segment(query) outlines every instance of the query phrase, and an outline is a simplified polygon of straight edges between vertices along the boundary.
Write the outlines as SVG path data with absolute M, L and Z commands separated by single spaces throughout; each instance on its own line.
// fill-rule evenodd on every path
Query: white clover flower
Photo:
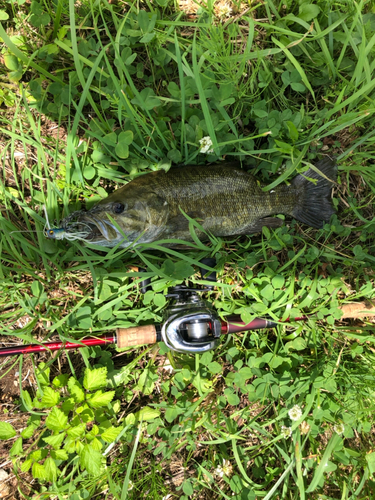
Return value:
M 201 146 L 201 153 L 212 153 L 215 151 L 211 147 L 213 144 L 211 138 L 208 136 L 204 137 L 199 141 L 199 142 Z
M 295 405 L 292 409 L 289 410 L 288 414 L 291 420 L 296 421 L 297 421 L 301 418 L 302 414 L 302 411 L 299 405 Z
M 172 373 L 174 372 L 174 368 L 173 367 L 168 360 L 162 367 L 162 370 L 167 372 Z
M 345 428 L 344 424 L 340 423 L 335 425 L 334 426 L 334 431 L 339 435 L 343 434 L 343 433 L 345 429 Z
M 217 17 L 222 18 L 222 19 L 228 17 L 232 14 L 232 9 L 230 5 L 224 0 L 222 1 L 216 5 L 216 13 Z
M 300 430 L 301 434 L 307 434 L 310 430 L 310 425 L 305 421 L 303 421 L 300 425 Z
M 291 427 L 287 427 L 283 425 L 281 428 L 281 433 L 284 438 L 285 439 L 289 438 L 292 434 L 292 430 Z
M 224 459 L 223 461 L 223 465 L 222 466 L 220 465 L 216 468 L 214 472 L 218 477 L 222 478 L 224 475 L 229 477 L 232 475 L 233 469 L 232 465 L 230 464 L 229 460 Z

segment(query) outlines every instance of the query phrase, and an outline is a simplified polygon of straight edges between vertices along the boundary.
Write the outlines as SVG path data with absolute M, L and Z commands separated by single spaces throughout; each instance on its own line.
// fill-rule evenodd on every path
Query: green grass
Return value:
M 124 498 L 268 499 L 365 499 L 373 497 L 375 462 L 373 431 L 375 377 L 372 321 L 339 320 L 341 303 L 374 299 L 375 93 L 375 12 L 372 2 L 333 1 L 232 4 L 233 14 L 228 18 L 218 18 L 218 3 L 202 3 L 196 16 L 189 16 L 172 2 L 119 3 L 58 1 L 45 3 L 0 0 L 1 38 L 0 135 L 2 174 L 0 181 L 1 228 L 0 315 L 2 342 L 35 342 L 50 338 L 72 340 L 138 324 L 160 323 L 170 300 L 165 297 L 168 287 L 184 282 L 203 284 L 198 272 L 200 259 L 215 255 L 218 280 L 216 290 L 205 294 L 222 317 L 236 313 L 246 322 L 259 315 L 281 321 L 276 329 L 228 336 L 217 350 L 197 357 L 168 352 L 164 345 L 122 351 L 93 348 L 43 358 L 44 363 L 28 386 L 19 360 L 21 398 L 8 404 L 0 420 L 7 471 L 14 470 L 26 498 Z M 45 204 L 50 221 L 59 220 L 78 208 L 89 208 L 109 191 L 145 172 L 169 168 L 173 164 L 206 164 L 222 159 L 239 160 L 270 190 L 287 181 L 327 153 L 338 158 L 339 175 L 333 198 L 338 214 L 319 232 L 288 219 L 286 226 L 249 237 L 196 241 L 185 252 L 162 248 L 160 242 L 130 250 L 98 248 L 45 239 Z M 76 379 L 84 383 L 84 368 L 106 368 L 108 379 L 99 390 L 111 395 L 104 418 L 95 409 L 83 430 L 70 429 L 92 397 L 90 387 L 85 401 L 67 403 Z M 1 361 L 0 388 L 8 399 L 5 387 L 14 359 Z M 61 432 L 71 436 L 55 449 L 43 438 Z M 209 135 L 215 152 L 202 155 L 198 142 Z M 57 405 L 61 409 L 59 431 L 46 418 Z M 152 278 L 152 290 L 142 295 L 139 284 L 145 276 Z M 302 412 L 295 422 L 287 413 L 297 404 Z M 108 427 L 119 429 L 117 437 L 102 439 Z M 305 313 L 312 316 L 304 323 L 292 321 Z M 69 387 L 61 382 L 61 373 L 72 377 Z M 147 269 L 144 274 L 133 271 L 137 265 Z M 192 219 L 191 230 L 200 225 Z

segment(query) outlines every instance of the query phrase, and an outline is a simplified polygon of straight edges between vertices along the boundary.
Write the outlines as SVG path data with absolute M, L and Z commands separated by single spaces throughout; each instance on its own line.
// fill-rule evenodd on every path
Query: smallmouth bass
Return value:
M 278 227 L 284 222 L 280 219 L 269 216 L 276 214 L 289 215 L 313 228 L 322 228 L 334 212 L 330 197 L 337 174 L 335 163 L 327 158 L 317 162 L 315 166 L 322 175 L 312 169 L 294 178 L 289 186 L 281 185 L 268 192 L 263 192 L 255 178 L 243 170 L 224 163 L 207 166 L 189 166 L 172 168 L 168 172 L 162 171 L 151 172 L 136 178 L 111 194 L 86 212 L 78 212 L 73 223 L 69 215 L 63 226 L 67 233 L 77 231 L 84 235 L 81 240 L 101 246 L 126 248 L 135 242 L 140 243 L 149 243 L 163 239 L 177 239 L 193 242 L 189 229 L 189 222 L 184 213 L 198 221 L 206 232 L 219 237 L 250 234 L 260 232 L 263 226 Z M 203 240 L 206 236 L 203 232 L 197 231 L 198 237 Z M 113 221 L 121 228 L 123 234 L 117 229 Z

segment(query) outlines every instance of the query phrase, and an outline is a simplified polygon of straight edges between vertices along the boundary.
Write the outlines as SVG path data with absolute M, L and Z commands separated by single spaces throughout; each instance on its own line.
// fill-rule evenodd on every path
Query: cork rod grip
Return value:
M 342 305 L 340 308 L 343 313 L 340 320 L 348 318 L 352 318 L 356 319 L 361 318 L 370 317 L 375 315 L 375 301 L 366 301 L 364 302 L 358 302 L 346 304 Z
M 117 328 L 117 347 L 120 348 L 139 345 L 156 343 L 157 336 L 156 329 L 155 325 L 147 325 L 143 326 L 128 328 Z

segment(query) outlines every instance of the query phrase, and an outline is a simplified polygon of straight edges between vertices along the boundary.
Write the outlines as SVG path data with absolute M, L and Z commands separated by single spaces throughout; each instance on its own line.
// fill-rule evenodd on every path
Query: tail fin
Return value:
M 328 158 L 326 158 L 317 162 L 315 166 L 323 175 L 323 176 L 311 168 L 303 175 L 299 175 L 294 178 L 292 182 L 292 187 L 298 189 L 298 201 L 292 212 L 293 217 L 302 222 L 307 224 L 312 227 L 319 229 L 323 227 L 324 223 L 329 222 L 330 218 L 335 212 L 330 198 L 333 186 L 336 181 L 337 171 L 335 162 Z M 318 180 L 316 183 L 312 182 L 304 177 Z

